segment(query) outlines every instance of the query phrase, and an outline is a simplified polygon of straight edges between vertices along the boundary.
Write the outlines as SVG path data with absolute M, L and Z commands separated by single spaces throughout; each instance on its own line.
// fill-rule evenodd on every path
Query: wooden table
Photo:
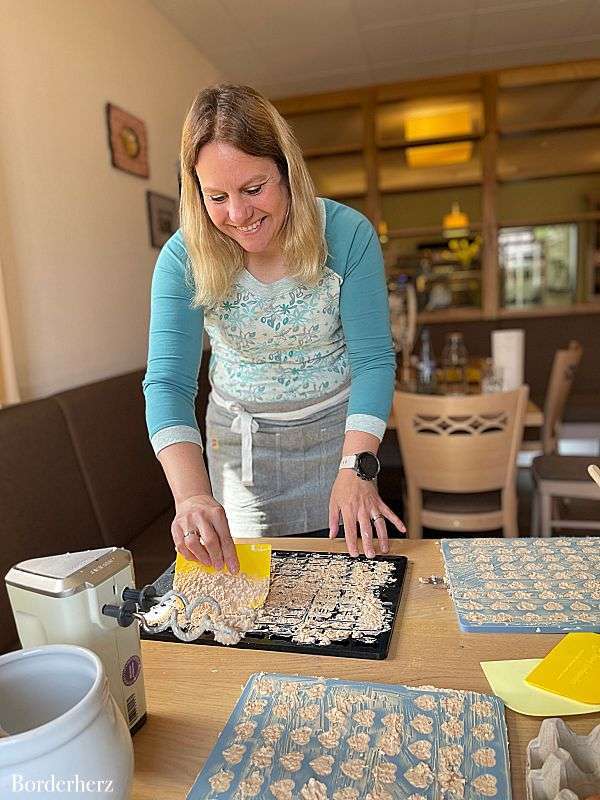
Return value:
M 544 423 L 544 412 L 533 401 L 529 400 L 528 403 L 525 418 L 525 427 L 542 427 Z
M 542 427 L 544 420 L 544 413 L 533 401 L 529 400 L 528 403 L 525 418 L 525 427 Z M 388 419 L 387 428 L 390 429 L 395 429 L 395 422 L 393 412 Z
M 407 555 L 410 564 L 399 616 L 395 626 L 388 660 L 376 661 L 234 649 L 230 648 L 142 641 L 142 652 L 148 707 L 148 722 L 134 737 L 135 761 L 134 800 L 184 800 L 232 710 L 248 677 L 258 671 L 314 675 L 397 684 L 422 685 L 491 692 L 479 664 L 481 660 L 542 657 L 560 640 L 559 635 L 469 634 L 460 632 L 451 601 L 445 589 L 419 583 L 418 577 L 443 573 L 439 542 L 432 540 L 392 540 L 392 553 Z M 541 719 L 522 716 L 506 709 L 512 770 L 513 800 L 524 800 L 525 745 L 538 733 Z M 314 539 L 267 539 L 279 548 L 344 552 L 344 542 Z M 568 718 L 568 723 L 578 734 L 587 733 L 600 722 L 600 713 Z

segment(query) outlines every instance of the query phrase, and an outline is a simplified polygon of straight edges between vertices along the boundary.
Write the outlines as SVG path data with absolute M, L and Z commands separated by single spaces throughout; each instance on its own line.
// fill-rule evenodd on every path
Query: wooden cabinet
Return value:
M 563 313 L 584 313 L 599 309 L 596 260 L 589 257 L 600 222 L 600 209 L 585 198 L 600 195 L 600 60 L 518 69 L 399 84 L 390 84 L 325 94 L 281 99 L 274 102 L 296 133 L 319 194 L 348 203 L 367 214 L 379 230 L 390 275 L 399 262 L 408 273 L 410 259 L 418 266 L 423 248 L 444 249 L 443 218 L 455 202 L 468 214 L 470 242 L 481 240 L 481 251 L 465 273 L 465 265 L 457 263 L 452 274 L 480 287 L 470 295 L 477 299 L 462 309 L 464 318 L 554 314 L 558 311 L 543 299 L 517 309 L 502 307 L 506 280 L 514 281 L 514 274 L 504 274 L 498 260 L 498 231 L 516 226 L 576 225 L 578 238 L 576 291 L 564 306 Z M 423 319 L 461 319 L 461 308 L 451 307 L 421 314 Z

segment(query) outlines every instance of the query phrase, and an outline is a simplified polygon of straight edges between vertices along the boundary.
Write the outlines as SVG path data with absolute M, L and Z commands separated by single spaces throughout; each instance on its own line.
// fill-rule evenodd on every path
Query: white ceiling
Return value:
M 351 87 L 514 66 L 600 57 L 600 0 L 253 0 L 151 0 L 154 6 L 184 34 L 221 73 L 225 80 L 253 85 L 272 98 L 329 91 Z

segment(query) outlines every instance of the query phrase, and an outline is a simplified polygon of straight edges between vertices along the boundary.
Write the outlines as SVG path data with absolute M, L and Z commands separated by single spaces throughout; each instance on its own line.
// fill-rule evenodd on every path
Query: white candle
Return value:
M 524 383 L 525 332 L 521 328 L 512 330 L 497 330 L 492 332 L 491 348 L 494 365 L 502 369 L 503 379 L 503 391 L 511 391 L 517 389 Z

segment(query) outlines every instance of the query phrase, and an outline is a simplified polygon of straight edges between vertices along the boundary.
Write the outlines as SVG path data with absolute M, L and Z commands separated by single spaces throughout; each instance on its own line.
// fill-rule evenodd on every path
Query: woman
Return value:
M 266 99 L 250 87 L 218 85 L 199 92 L 184 123 L 181 153 L 182 184 L 181 227 L 160 252 L 153 280 L 148 367 L 144 382 L 150 438 L 172 490 L 177 510 L 171 529 L 176 549 L 187 558 L 237 571 L 238 565 L 231 534 L 236 537 L 298 534 L 328 528 L 333 539 L 342 523 L 350 555 L 358 556 L 357 527 L 367 556 L 374 557 L 373 525 L 383 552 L 388 552 L 386 518 L 404 532 L 402 521 L 380 500 L 375 481 L 379 466 L 376 456 L 390 410 L 395 370 L 382 257 L 373 227 L 361 214 L 338 203 L 317 197 L 298 145 L 286 122 Z M 210 395 L 206 421 L 209 479 L 202 456 L 202 444 L 194 409 L 204 330 L 211 340 Z

